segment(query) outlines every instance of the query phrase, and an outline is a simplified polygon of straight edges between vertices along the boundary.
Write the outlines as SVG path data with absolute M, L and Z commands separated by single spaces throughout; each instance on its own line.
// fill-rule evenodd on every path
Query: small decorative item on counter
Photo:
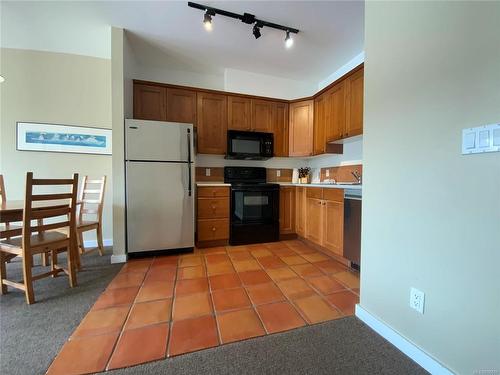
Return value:
M 299 176 L 299 183 L 306 184 L 307 184 L 309 179 L 309 175 L 311 170 L 309 167 L 298 168 Z

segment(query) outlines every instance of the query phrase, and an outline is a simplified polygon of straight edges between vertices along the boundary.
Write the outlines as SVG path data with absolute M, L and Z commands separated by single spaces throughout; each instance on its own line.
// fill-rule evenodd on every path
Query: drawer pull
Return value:
M 216 232 L 214 231 L 216 231 L 216 227 L 212 227 L 212 231 Z
M 211 206 L 212 210 L 216 211 L 214 210 L 216 210 L 216 206 L 214 205 Z

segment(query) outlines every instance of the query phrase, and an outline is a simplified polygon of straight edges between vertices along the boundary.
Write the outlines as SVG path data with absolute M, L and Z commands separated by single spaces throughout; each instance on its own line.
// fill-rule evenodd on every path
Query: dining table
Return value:
M 14 223 L 23 221 L 23 217 L 25 205 L 25 200 L 6 200 L 1 202 L 0 203 L 0 223 Z M 58 200 L 47 200 L 43 201 L 36 201 L 32 202 L 34 211 L 38 208 L 42 209 L 45 207 L 61 208 L 69 206 L 69 203 Z M 69 251 L 69 256 L 71 256 L 76 265 L 76 269 L 79 271 L 81 267 L 76 234 L 76 227 L 75 229 L 75 234 L 73 237 Z M 18 228 L 9 231 L 9 237 L 19 236 L 22 235 L 22 228 Z

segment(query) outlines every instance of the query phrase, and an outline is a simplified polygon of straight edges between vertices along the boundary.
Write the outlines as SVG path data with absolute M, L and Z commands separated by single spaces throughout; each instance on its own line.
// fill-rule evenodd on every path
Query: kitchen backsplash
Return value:
M 351 165 L 332 167 L 325 168 L 321 168 L 321 181 L 330 179 L 334 179 L 339 182 L 345 182 L 356 181 L 355 177 L 354 177 L 351 172 L 355 172 L 359 173 L 362 177 L 362 167 L 361 163 L 356 165 Z M 328 176 L 326 175 L 328 170 Z
M 321 168 L 321 181 L 329 179 L 335 179 L 336 181 L 345 182 L 355 181 L 355 177 L 350 173 L 356 171 L 362 176 L 362 164 L 357 164 L 355 165 L 350 165 Z M 224 167 L 196 167 L 196 181 L 209 181 L 220 182 L 224 180 Z M 267 178 L 268 182 L 291 182 L 293 169 L 289 168 L 267 168 Z M 210 176 L 206 176 L 207 169 L 210 169 Z M 280 172 L 280 176 L 278 176 L 278 171 Z
M 224 168 L 222 167 L 195 167 L 196 171 L 195 173 L 196 177 L 196 181 L 200 182 L 201 181 L 207 181 L 222 182 L 224 179 Z M 210 176 L 207 176 L 207 169 L 209 170 Z

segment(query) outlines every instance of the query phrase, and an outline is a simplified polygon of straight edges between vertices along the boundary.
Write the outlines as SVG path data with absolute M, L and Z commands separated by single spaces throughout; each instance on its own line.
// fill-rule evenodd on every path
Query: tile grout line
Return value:
M 130 316 L 130 314 L 134 305 L 138 295 L 145 282 L 146 277 L 147 275 L 150 271 L 152 265 L 155 258 L 153 258 L 153 259 L 150 263 L 140 285 L 137 293 L 134 299 L 134 300 L 130 306 L 125 319 L 121 327 L 117 338 L 114 344 L 107 361 L 105 366 L 103 370 L 107 372 L 110 369 L 108 369 L 111 359 L 113 356 L 117 347 L 118 343 L 121 339 L 123 335 L 124 331 L 124 328 Z
M 220 330 L 220 328 L 215 308 L 215 304 L 213 298 L 212 290 L 211 286 L 210 277 L 208 273 L 208 261 L 206 258 L 206 254 L 203 255 L 203 256 L 205 264 L 207 267 L 207 279 L 210 298 L 212 304 L 213 312 L 213 317 L 215 321 L 218 344 L 217 346 L 219 346 L 223 344 L 222 340 L 222 336 Z M 228 257 L 227 253 L 227 250 L 225 247 L 225 253 Z
M 180 266 L 181 260 L 181 256 L 178 256 L 177 259 L 176 266 L 176 270 L 173 287 L 172 292 L 172 298 L 170 316 L 168 335 L 167 342 L 165 350 L 165 358 L 169 358 L 169 354 L 171 345 L 173 326 L 174 324 L 173 317 L 176 300 L 176 293 L 177 283 L 179 279 L 179 273 L 181 268 Z

